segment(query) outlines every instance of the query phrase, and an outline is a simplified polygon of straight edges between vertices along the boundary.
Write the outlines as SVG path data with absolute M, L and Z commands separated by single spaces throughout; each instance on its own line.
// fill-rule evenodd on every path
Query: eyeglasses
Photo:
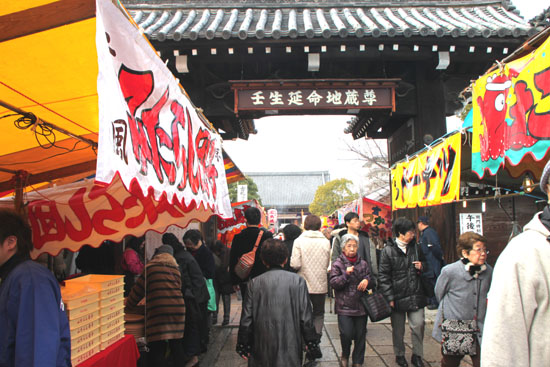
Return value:
M 485 248 L 482 249 L 474 249 L 470 250 L 481 254 L 482 253 L 484 253 L 488 255 L 491 252 Z

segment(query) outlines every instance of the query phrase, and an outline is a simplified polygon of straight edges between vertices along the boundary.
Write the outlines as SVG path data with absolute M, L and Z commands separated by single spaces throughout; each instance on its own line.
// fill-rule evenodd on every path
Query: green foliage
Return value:
M 323 185 L 318 187 L 313 202 L 310 204 L 309 209 L 312 214 L 319 215 L 329 215 L 347 203 L 355 199 L 356 198 L 351 189 L 352 181 L 345 179 L 336 179 L 338 180 L 333 180 Z
M 247 177 L 246 180 L 239 181 L 228 185 L 230 199 L 231 203 L 237 202 L 237 185 L 248 185 L 248 200 L 256 199 L 261 205 L 261 199 L 258 193 L 258 189 L 256 184 L 251 178 Z

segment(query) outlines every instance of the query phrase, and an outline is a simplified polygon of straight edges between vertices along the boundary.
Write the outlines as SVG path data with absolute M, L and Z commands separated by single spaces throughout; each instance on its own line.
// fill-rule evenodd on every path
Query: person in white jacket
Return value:
M 313 308 L 313 320 L 317 334 L 321 334 L 324 321 L 324 310 L 325 298 L 328 290 L 327 271 L 330 259 L 330 241 L 320 232 L 321 224 L 321 219 L 317 216 L 313 215 L 308 215 L 305 219 L 304 226 L 305 231 L 295 240 L 290 261 L 290 266 L 297 271 L 298 275 L 302 276 L 306 281 L 310 298 Z
M 524 228 L 524 232 L 513 238 L 498 258 L 494 269 L 491 287 L 488 296 L 488 304 L 481 350 L 481 367 L 528 366 L 537 367 L 550 365 L 550 348 L 548 344 L 550 337 L 550 206 L 547 205 L 542 212 L 537 213 Z M 550 160 L 544 168 L 540 183 L 541 190 L 549 195 Z

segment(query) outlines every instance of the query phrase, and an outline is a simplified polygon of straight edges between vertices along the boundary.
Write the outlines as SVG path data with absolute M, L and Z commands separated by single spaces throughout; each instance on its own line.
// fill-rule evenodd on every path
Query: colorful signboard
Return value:
M 193 205 L 214 208 L 215 213 L 225 217 L 232 216 L 225 174 L 220 137 L 205 124 L 176 79 L 135 25 L 131 23 L 112 1 L 97 0 L 96 41 L 99 72 L 97 85 L 99 109 L 99 136 L 96 181 L 109 184 L 118 173 L 127 188 L 136 186 L 131 184 L 136 181 L 144 196 L 151 190 L 158 201 L 164 195 L 169 202 L 180 202 L 186 206 Z
M 391 236 L 391 220 L 392 216 L 391 211 L 391 207 L 382 203 L 366 198 L 364 198 L 355 200 L 338 210 L 338 219 L 339 223 L 344 223 L 344 216 L 349 212 L 353 212 L 358 213 L 363 222 L 362 230 L 367 232 L 371 238 L 377 237 L 385 240 Z
M 523 57 L 508 63 L 478 79 L 473 86 L 473 130 L 472 153 L 472 170 L 481 178 L 487 172 L 491 175 L 495 175 L 500 167 L 504 166 L 505 160 L 513 166 L 518 165 L 527 154 L 536 161 L 540 161 L 550 149 L 550 37 L 540 47 Z
M 457 132 L 438 144 L 421 153 L 409 160 L 400 162 L 393 166 L 391 171 L 392 187 L 392 210 L 436 205 L 452 202 L 459 199 L 460 183 L 461 132 Z

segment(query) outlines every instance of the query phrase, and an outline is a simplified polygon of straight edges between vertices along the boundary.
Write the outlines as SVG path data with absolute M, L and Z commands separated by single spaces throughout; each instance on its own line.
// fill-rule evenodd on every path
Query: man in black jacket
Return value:
M 412 338 L 413 352 L 411 362 L 416 367 L 423 367 L 422 357 L 423 353 L 424 321 L 424 308 L 427 303 L 427 298 L 423 290 L 420 277 L 427 267 L 426 261 L 423 253 L 416 244 L 414 240 L 416 226 L 409 218 L 400 217 L 393 224 L 393 231 L 396 237 L 389 240 L 387 246 L 382 250 L 379 269 L 379 290 L 390 304 L 392 311 L 391 320 L 393 345 L 397 364 L 402 367 L 408 366 L 405 356 L 404 334 L 405 328 L 405 318 L 408 318 Z
M 262 262 L 259 255 L 261 250 L 262 244 L 267 239 L 272 238 L 272 233 L 260 227 L 261 215 L 260 210 L 254 207 L 250 207 L 245 210 L 244 214 L 247 225 L 245 229 L 235 236 L 232 242 L 230 253 L 229 267 L 232 283 L 237 291 L 240 288 L 244 304 L 246 299 L 247 281 L 267 271 L 266 267 Z M 255 261 L 249 276 L 247 279 L 240 279 L 236 274 L 234 270 L 235 266 L 242 255 L 253 250 L 256 241 L 261 230 L 263 233 L 255 255 Z
M 186 366 L 195 366 L 199 361 L 198 357 L 201 351 L 200 339 L 200 329 L 201 313 L 198 305 L 206 305 L 209 299 L 209 294 L 204 277 L 198 263 L 190 252 L 182 245 L 174 234 L 169 232 L 162 235 L 162 242 L 172 247 L 174 251 L 174 257 L 178 264 L 182 279 L 182 295 L 183 293 L 186 309 L 186 313 L 184 339 L 184 350 L 188 359 Z

